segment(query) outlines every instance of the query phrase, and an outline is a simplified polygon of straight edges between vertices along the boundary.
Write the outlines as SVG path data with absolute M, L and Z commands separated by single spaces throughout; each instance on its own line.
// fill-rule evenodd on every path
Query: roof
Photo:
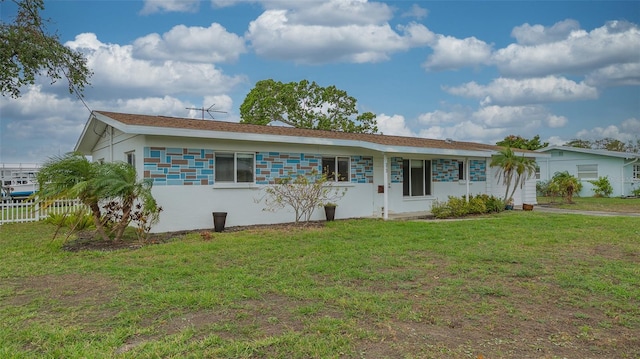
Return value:
M 503 149 L 498 146 L 478 143 L 376 134 L 351 133 L 277 126 L 266 126 L 211 120 L 202 120 L 150 115 L 130 114 L 102 111 L 93 111 L 76 146 L 76 150 L 86 153 L 90 152 L 100 137 L 100 133 L 109 125 L 126 133 L 148 135 L 180 136 L 200 138 L 210 138 L 244 140 L 268 142 L 278 142 L 333 145 L 364 148 L 384 152 L 399 152 L 452 154 L 474 156 L 486 156 Z M 521 151 L 531 153 L 538 156 L 547 157 L 530 151 Z
M 589 149 L 576 147 L 562 146 L 550 146 L 540 149 L 536 150 L 539 152 L 549 152 L 554 150 L 574 152 L 581 153 L 589 154 L 601 156 L 614 157 L 628 159 L 640 158 L 640 153 L 624 152 L 612 151 L 597 149 Z

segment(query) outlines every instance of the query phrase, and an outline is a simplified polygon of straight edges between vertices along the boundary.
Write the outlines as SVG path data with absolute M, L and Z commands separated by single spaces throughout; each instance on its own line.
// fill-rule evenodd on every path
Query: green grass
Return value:
M 480 353 L 487 357 L 639 357 L 640 348 L 640 218 L 557 215 L 534 212 L 510 211 L 484 219 L 463 221 L 395 221 L 357 220 L 329 222 L 324 228 L 265 229 L 213 234 L 207 242 L 198 232 L 134 250 L 68 252 L 62 250 L 63 238 L 51 239 L 56 227 L 42 223 L 0 225 L 0 358 L 64 357 L 69 358 L 154 358 L 158 357 L 261 358 L 397 358 L 476 358 Z
M 593 211 L 618 212 L 629 213 L 640 213 L 640 198 L 627 198 L 613 197 L 609 198 L 597 197 L 573 197 L 573 203 L 570 204 L 566 203 L 564 199 L 559 197 L 537 197 L 538 204 L 547 204 L 557 208 L 576 210 Z

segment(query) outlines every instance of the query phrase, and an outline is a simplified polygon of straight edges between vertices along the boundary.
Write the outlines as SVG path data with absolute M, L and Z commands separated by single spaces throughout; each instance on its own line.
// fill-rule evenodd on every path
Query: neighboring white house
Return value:
M 153 194 L 163 209 L 159 223 L 152 229 L 157 232 L 193 229 L 212 228 L 212 211 L 227 212 L 227 226 L 292 222 L 293 214 L 286 210 L 275 212 L 263 211 L 264 203 L 259 203 L 264 187 L 289 174 L 329 168 L 337 174 L 334 185 L 348 190 L 338 203 L 337 218 L 375 217 L 386 218 L 391 214 L 430 211 L 433 202 L 452 196 L 474 195 L 484 193 L 504 197 L 504 187 L 497 183 L 495 175 L 498 169 L 489 167 L 491 156 L 502 148 L 495 146 L 475 143 L 370 134 L 360 134 L 178 118 L 93 111 L 74 149 L 99 161 L 127 161 L 136 167 L 139 177 L 153 180 Z M 514 195 L 515 204 L 536 203 L 534 178 Z M 528 157 L 545 157 L 549 155 L 526 151 Z M 319 210 L 314 213 L 313 220 L 324 219 L 324 214 Z
M 546 181 L 552 178 L 555 173 L 565 171 L 581 180 L 583 187 L 579 195 L 587 197 L 593 196 L 593 185 L 587 181 L 596 180 L 600 177 L 608 177 L 613 189 L 612 196 L 628 196 L 635 189 L 640 187 L 640 153 L 632 153 L 559 146 L 552 146 L 537 150 L 538 152 L 550 154 L 550 157 L 537 159 L 540 172 L 539 181 Z

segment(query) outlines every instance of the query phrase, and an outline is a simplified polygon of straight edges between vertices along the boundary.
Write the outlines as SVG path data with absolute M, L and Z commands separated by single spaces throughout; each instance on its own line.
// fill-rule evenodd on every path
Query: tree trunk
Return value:
M 132 205 L 133 205 L 132 201 L 124 201 L 122 210 L 123 214 L 120 223 L 118 223 L 116 231 L 116 235 L 114 239 L 115 241 L 121 240 L 128 225 L 130 221 Z
M 104 228 L 101 218 L 101 213 L 99 205 L 96 203 L 90 203 L 89 206 L 92 212 L 92 216 L 96 227 L 96 232 L 101 236 L 103 240 L 108 241 L 110 240 L 105 231 Z

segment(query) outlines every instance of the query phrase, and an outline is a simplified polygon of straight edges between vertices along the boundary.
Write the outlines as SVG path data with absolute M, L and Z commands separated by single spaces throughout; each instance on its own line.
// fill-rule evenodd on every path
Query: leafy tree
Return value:
M 552 178 L 551 181 L 559 193 L 563 195 L 567 202 L 568 203 L 573 203 L 572 199 L 574 195 L 579 192 L 582 188 L 582 184 L 579 179 L 572 175 L 567 171 L 562 172 L 556 172 Z
M 44 10 L 44 0 L 11 0 L 19 6 L 14 23 L 0 23 L 0 86 L 2 95 L 10 95 L 15 98 L 20 97 L 20 88 L 25 85 L 34 84 L 37 75 L 44 73 L 54 83 L 63 77 L 67 78 L 70 93 L 76 91 L 78 96 L 82 96 L 82 92 L 92 74 L 86 64 L 86 60 L 80 52 L 74 51 L 60 43 L 57 35 L 50 35 L 46 33 L 45 24 L 49 20 L 43 20 L 40 16 L 40 11 Z
M 264 189 L 265 193 L 264 197 L 256 201 L 259 202 L 265 199 L 265 211 L 275 211 L 286 207 L 290 207 L 294 210 L 295 216 L 295 224 L 303 220 L 308 223 L 316 208 L 326 204 L 335 202 L 344 196 L 346 189 L 341 190 L 337 188 L 333 188 L 329 182 L 326 174 L 320 174 L 316 169 L 308 174 L 290 175 L 277 181 Z
M 603 139 L 592 141 L 592 148 L 597 149 L 602 149 L 610 151 L 625 152 L 627 149 L 627 145 L 623 142 L 619 140 L 612 138 L 603 138 Z
M 564 144 L 564 146 L 571 147 L 581 148 L 590 149 L 592 148 L 592 143 L 588 140 L 577 139 L 573 139 L 568 142 Z
M 613 188 L 607 176 L 603 177 L 600 177 L 596 180 L 589 180 L 588 182 L 594 186 L 592 190 L 593 190 L 596 197 L 609 197 L 613 192 Z
M 535 174 L 536 168 L 535 160 L 523 156 L 518 156 L 511 148 L 507 147 L 499 152 L 497 155 L 493 156 L 489 167 L 498 167 L 501 169 L 495 174 L 498 178 L 498 182 L 502 182 L 506 187 L 505 192 L 504 201 L 507 202 L 512 198 L 519 185 L 521 189 L 528 178 Z M 513 184 L 513 187 L 511 193 L 508 192 Z
M 541 143 L 540 139 L 540 135 L 536 135 L 530 140 L 522 137 L 518 135 L 510 135 L 505 137 L 502 141 L 497 142 L 496 145 L 504 147 L 514 148 L 534 151 L 535 150 L 549 146 L 548 142 Z
M 322 87 L 315 83 L 304 80 L 297 82 L 283 83 L 269 79 L 257 82 L 255 87 L 249 92 L 240 108 L 241 123 L 267 125 L 273 122 L 280 122 L 294 127 L 348 132 L 369 133 L 374 133 L 378 132 L 374 113 L 366 112 L 358 115 L 356 99 L 348 95 L 346 91 L 340 90 L 334 86 Z
M 640 139 L 632 140 L 627 141 L 626 143 L 620 140 L 608 137 L 606 138 L 598 139 L 591 141 L 590 140 L 574 139 L 566 143 L 565 142 L 565 146 L 582 148 L 593 149 L 600 149 L 610 151 L 640 153 Z

